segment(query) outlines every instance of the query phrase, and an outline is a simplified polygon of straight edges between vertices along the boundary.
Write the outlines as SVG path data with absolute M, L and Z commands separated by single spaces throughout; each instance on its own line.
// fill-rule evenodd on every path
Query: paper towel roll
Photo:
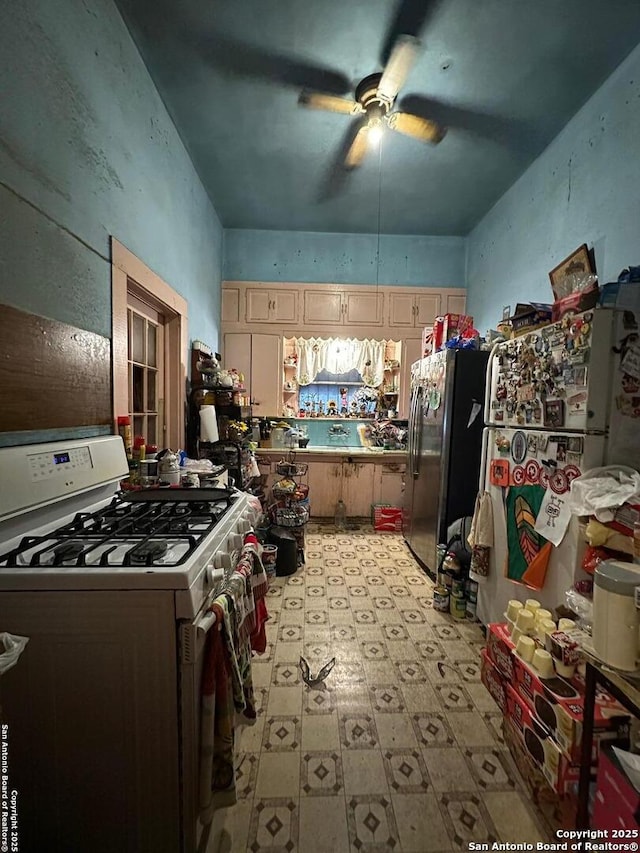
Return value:
M 215 406 L 211 405 L 204 405 L 200 407 L 200 441 L 205 442 L 217 442 L 219 438 Z

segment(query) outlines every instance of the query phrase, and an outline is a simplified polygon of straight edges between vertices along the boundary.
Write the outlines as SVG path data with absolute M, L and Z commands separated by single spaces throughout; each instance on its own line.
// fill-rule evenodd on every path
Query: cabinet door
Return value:
M 250 397 L 252 392 L 251 377 L 251 333 L 225 333 L 223 339 L 223 348 L 222 352 L 224 365 L 229 368 L 234 368 L 244 375 L 245 379 L 245 387 Z
M 276 335 L 258 334 L 251 334 L 251 383 L 253 404 L 257 409 L 254 414 L 261 417 L 268 416 L 280 416 L 282 402 L 282 372 L 280 368 L 282 361 L 282 338 Z
M 334 516 L 336 504 L 341 495 L 341 464 L 328 461 L 313 461 L 309 463 L 307 478 L 309 486 L 309 497 L 312 517 L 320 517 L 329 518 Z
M 271 292 L 271 318 L 275 321 L 285 323 L 298 323 L 298 291 L 294 290 L 280 290 Z
M 321 324 L 338 325 L 342 324 L 342 309 L 343 305 L 341 292 L 309 290 L 304 290 L 304 298 L 303 321 L 306 324 Z
M 225 324 L 236 324 L 240 322 L 240 289 L 235 287 L 223 287 L 221 295 L 221 321 L 224 329 Z
M 342 468 L 342 498 L 345 504 L 347 515 L 351 517 L 370 517 L 374 491 L 374 484 L 375 464 L 366 462 L 350 462 L 344 461 Z
M 398 401 L 398 411 L 400 419 L 408 419 L 409 413 L 410 388 L 411 378 L 411 365 L 417 361 L 422 357 L 422 339 L 408 339 L 403 342 L 401 365 L 400 390 Z
M 464 314 L 466 305 L 466 295 L 461 295 L 449 294 L 446 298 L 446 313 L 453 313 Z
M 404 463 L 397 462 L 395 463 L 384 463 L 380 466 L 380 503 L 398 507 L 403 507 L 404 487 L 404 479 L 406 467 Z
M 383 313 L 383 302 L 384 298 L 382 293 L 354 290 L 343 293 L 344 313 L 344 322 L 349 325 L 382 325 Z
M 248 288 L 246 291 L 246 323 L 270 322 L 271 318 L 271 306 L 273 298 L 271 292 L 264 288 Z
M 427 292 L 416 296 L 416 320 L 415 324 L 417 327 L 432 326 L 436 317 L 440 315 L 441 309 L 441 302 L 440 293 L 436 292 L 432 293 Z
M 413 327 L 415 323 L 415 298 L 413 293 L 392 293 L 388 295 L 388 325 L 392 327 Z

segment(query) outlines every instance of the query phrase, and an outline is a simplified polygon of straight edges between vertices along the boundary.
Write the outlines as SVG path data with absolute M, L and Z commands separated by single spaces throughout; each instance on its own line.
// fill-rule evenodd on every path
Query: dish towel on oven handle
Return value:
M 231 668 L 222 632 L 216 626 L 224 624 L 224 610 L 219 603 L 214 602 L 211 608 L 216 617 L 216 625 L 207 633 L 202 676 L 200 749 L 199 776 L 199 804 L 200 820 L 205 826 L 211 823 L 215 810 L 235 804 L 236 798 L 234 751 L 234 707 Z

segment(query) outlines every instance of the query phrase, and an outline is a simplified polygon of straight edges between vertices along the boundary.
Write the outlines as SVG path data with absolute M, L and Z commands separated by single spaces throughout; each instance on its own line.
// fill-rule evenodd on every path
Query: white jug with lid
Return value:
M 179 456 L 168 449 L 159 461 L 158 468 L 159 479 L 163 483 L 168 483 L 171 485 L 180 485 L 180 475 Z

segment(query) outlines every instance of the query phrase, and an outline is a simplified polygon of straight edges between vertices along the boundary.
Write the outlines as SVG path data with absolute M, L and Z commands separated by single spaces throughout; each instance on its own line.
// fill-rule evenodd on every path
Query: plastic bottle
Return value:
M 346 530 L 346 507 L 341 498 L 336 503 L 334 519 L 334 523 L 336 530 Z
M 634 564 L 640 564 L 640 519 L 634 523 L 633 540 L 633 544 Z
M 118 416 L 117 421 L 118 434 L 122 437 L 126 454 L 128 459 L 131 460 L 132 456 L 132 432 L 130 418 L 129 416 Z

